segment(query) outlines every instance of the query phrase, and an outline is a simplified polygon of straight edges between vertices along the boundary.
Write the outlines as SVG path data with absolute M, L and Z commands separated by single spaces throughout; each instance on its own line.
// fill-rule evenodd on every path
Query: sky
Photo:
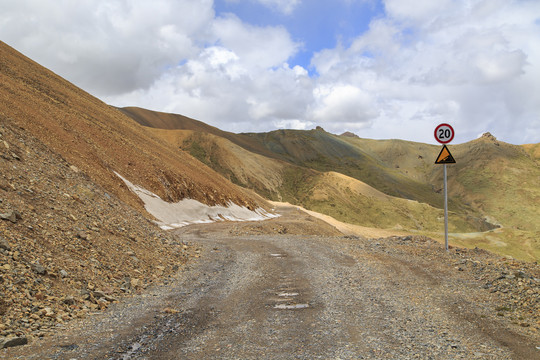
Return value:
M 435 144 L 434 130 L 439 123 L 450 123 L 456 132 L 453 144 L 470 141 L 489 131 L 500 140 L 515 144 L 540 143 L 540 1 L 536 0 L 70 0 L 2 0 L 0 4 L 0 40 L 109 104 L 116 106 L 135 106 L 189 116 L 224 130 L 235 132 L 264 132 L 279 129 L 312 129 L 319 126 L 332 133 L 352 132 L 363 138 L 408 140 Z

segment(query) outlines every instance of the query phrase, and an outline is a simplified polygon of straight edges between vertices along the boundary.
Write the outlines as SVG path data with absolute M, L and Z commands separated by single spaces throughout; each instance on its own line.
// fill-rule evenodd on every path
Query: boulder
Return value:
M 12 337 L 8 338 L 0 338 L 0 349 L 11 347 L 26 345 L 28 343 L 28 339 L 25 337 Z

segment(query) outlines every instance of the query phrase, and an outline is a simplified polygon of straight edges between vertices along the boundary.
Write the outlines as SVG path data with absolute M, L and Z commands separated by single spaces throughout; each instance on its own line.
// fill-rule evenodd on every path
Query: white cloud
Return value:
M 291 14 L 301 2 L 301 0 L 254 0 L 270 8 L 278 11 L 284 14 Z
M 266 131 L 284 127 L 300 129 L 320 125 L 333 132 L 356 131 L 361 136 L 379 138 L 402 138 L 433 143 L 433 129 L 440 122 L 452 122 L 457 132 L 455 142 L 471 140 L 479 133 L 489 131 L 501 139 L 515 143 L 540 141 L 540 82 L 540 2 L 533 0 L 510 1 L 504 0 L 431 1 L 427 0 L 383 0 L 385 13 L 372 19 L 368 30 L 349 43 L 345 41 L 313 55 L 311 63 L 317 75 L 309 75 L 306 69 L 290 62 L 305 45 L 294 39 L 284 26 L 257 26 L 248 24 L 233 14 L 216 17 L 212 0 L 158 0 L 150 2 L 141 0 L 55 1 L 20 0 L 0 2 L 0 26 L 3 40 L 28 56 L 111 104 L 122 106 L 134 105 L 191 116 L 230 131 Z M 291 19 L 299 12 L 301 1 L 264 0 L 253 0 Z M 344 0 L 334 3 L 339 6 L 355 1 L 376 1 L 372 0 Z
M 179 113 L 206 121 L 225 130 L 240 132 L 253 131 L 268 131 L 274 129 L 286 120 L 303 118 L 311 96 L 312 81 L 307 75 L 307 71 L 298 66 L 291 68 L 285 64 L 277 68 L 265 70 L 247 65 L 233 52 L 222 47 L 211 47 L 202 50 L 198 57 L 167 71 L 147 90 L 140 90 L 110 99 L 112 103 L 124 106 L 136 103 L 140 106 L 162 111 Z
M 522 143 L 526 137 L 522 130 L 525 127 L 533 128 L 537 142 L 540 129 L 537 118 L 540 111 L 537 101 L 540 84 L 530 82 L 540 74 L 540 25 L 537 19 L 540 12 L 540 3 L 534 1 L 512 2 L 499 1 L 495 7 L 488 1 L 470 1 L 466 4 L 452 1 L 436 2 L 426 1 L 385 0 L 387 17 L 372 20 L 369 30 L 357 38 L 349 48 L 338 47 L 325 50 L 315 55 L 312 62 L 320 75 L 319 82 L 326 84 L 344 83 L 370 96 L 369 103 L 379 110 L 362 114 L 362 108 L 368 102 L 356 101 L 357 113 L 339 102 L 355 104 L 349 92 L 321 98 L 323 106 L 316 116 L 336 121 L 346 113 L 360 124 L 365 124 L 366 114 L 378 114 L 370 120 L 371 126 L 362 130 L 366 136 L 407 138 L 419 141 L 433 142 L 433 136 L 429 134 L 438 122 L 446 121 L 456 124 L 456 142 L 472 140 L 478 132 L 490 131 L 504 140 Z M 427 128 L 426 136 L 423 140 L 419 131 L 408 131 L 421 126 Z M 401 124 L 411 124 L 405 129 Z M 340 110 L 341 106 L 350 111 Z
M 333 86 L 320 86 L 314 89 L 314 105 L 311 112 L 311 118 L 318 123 L 333 122 L 333 121 L 350 123 L 351 122 L 368 122 L 376 117 L 378 113 L 372 99 L 366 92 L 359 88 L 351 85 L 337 85 Z
M 42 64 L 86 89 L 101 96 L 120 93 L 149 86 L 164 68 L 196 54 L 199 44 L 206 39 L 206 30 L 214 15 L 211 0 L 191 1 L 186 0 L 126 1 L 115 0 L 103 1 L 82 0 L 75 2 L 67 0 L 44 1 L 20 0 L 15 2 L 2 2 L 0 9 L 3 40 Z
M 307 130 L 314 127 L 314 123 L 307 121 L 296 119 L 291 119 L 289 120 L 283 120 L 275 121 L 274 124 L 276 128 L 281 129 Z
M 236 53 L 246 66 L 260 68 L 268 68 L 279 66 L 295 54 L 300 45 L 291 40 L 290 35 L 284 27 L 257 27 L 243 23 L 240 19 L 232 15 L 226 17 L 216 19 L 213 23 L 213 28 L 214 36 L 220 44 Z
M 386 11 L 389 17 L 400 21 L 416 23 L 420 22 L 424 24 L 433 21 L 442 15 L 449 12 L 452 8 L 460 6 L 451 0 L 439 0 L 435 1 L 431 0 L 385 0 L 384 3 Z M 463 1 L 462 6 L 466 3 Z

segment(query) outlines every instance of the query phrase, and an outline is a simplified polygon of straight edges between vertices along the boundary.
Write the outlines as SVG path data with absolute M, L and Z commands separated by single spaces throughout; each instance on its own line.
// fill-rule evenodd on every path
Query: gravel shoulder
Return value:
M 512 262 L 481 251 L 452 249 L 447 254 L 438 243 L 426 238 L 405 236 L 376 239 L 331 234 L 332 229 L 298 215 L 295 210 L 283 210 L 284 217 L 260 223 L 222 223 L 188 226 L 177 231 L 175 235 L 201 249 L 200 256 L 164 285 L 152 288 L 84 321 L 69 324 L 56 335 L 36 341 L 28 346 L 3 350 L 0 358 L 27 359 L 231 359 L 397 359 L 532 359 L 540 357 L 538 327 L 538 265 Z

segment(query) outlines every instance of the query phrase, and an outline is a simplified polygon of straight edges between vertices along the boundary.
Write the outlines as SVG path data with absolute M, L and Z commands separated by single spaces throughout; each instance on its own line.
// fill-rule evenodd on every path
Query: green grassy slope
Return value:
M 389 196 L 354 178 L 335 172 L 323 172 L 250 152 L 227 140 L 210 134 L 187 130 L 177 131 L 150 129 L 157 135 L 200 160 L 237 184 L 251 189 L 271 200 L 283 201 L 302 206 L 308 209 L 326 214 L 348 223 L 370 227 L 402 229 L 417 231 L 435 231 L 442 226 L 443 214 L 442 210 L 420 202 Z M 476 231 L 480 229 L 482 221 L 478 218 L 452 212 L 449 225 L 453 231 Z
M 267 133 L 232 134 L 213 128 L 209 131 L 183 118 L 180 123 L 161 127 L 191 129 L 190 136 L 184 136 L 178 146 L 238 184 L 247 187 L 272 200 L 287 201 L 334 217 L 342 221 L 370 227 L 405 229 L 424 233 L 440 238 L 442 230 L 443 183 L 442 174 L 443 166 L 433 164 L 440 150 L 440 146 L 397 140 L 373 140 L 330 134 L 320 128 L 308 131 L 280 130 Z M 525 260 L 540 260 L 540 144 L 517 146 L 500 142 L 488 134 L 470 143 L 448 146 L 457 162 L 448 166 L 450 223 L 451 241 L 462 246 L 477 246 Z M 379 191 L 381 196 L 373 197 L 374 191 Z M 337 173 L 342 176 L 329 175 Z
M 280 159 L 287 161 L 296 165 L 314 169 L 322 172 L 333 171 L 344 174 L 364 182 L 389 195 L 422 202 L 438 207 L 442 205 L 440 197 L 430 184 L 423 179 L 418 179 L 403 172 L 400 168 L 389 162 L 383 157 L 378 156 L 370 149 L 357 143 L 358 139 L 337 136 L 320 129 L 307 131 L 289 130 L 280 130 L 262 134 L 245 134 L 260 142 L 267 149 L 278 155 Z M 458 207 L 457 203 L 452 205 Z

